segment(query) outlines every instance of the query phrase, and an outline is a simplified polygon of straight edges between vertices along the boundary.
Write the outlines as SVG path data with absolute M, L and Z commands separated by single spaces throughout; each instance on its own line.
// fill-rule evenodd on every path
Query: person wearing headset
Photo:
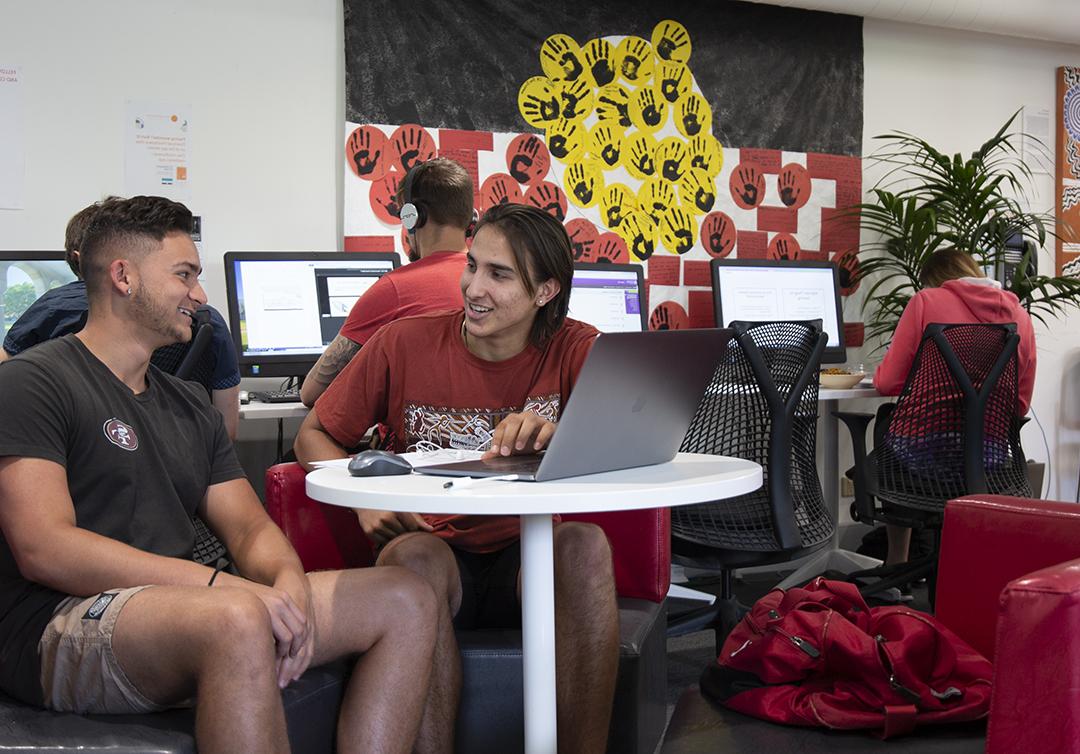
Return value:
M 459 281 L 465 266 L 466 240 L 476 219 L 472 180 L 464 168 L 452 159 L 439 157 L 412 167 L 399 188 L 397 199 L 403 227 L 409 232 L 409 263 L 383 276 L 356 301 L 340 331 L 304 379 L 300 392 L 302 402 L 310 408 L 371 336 L 385 324 L 405 316 L 461 308 L 462 300 Z

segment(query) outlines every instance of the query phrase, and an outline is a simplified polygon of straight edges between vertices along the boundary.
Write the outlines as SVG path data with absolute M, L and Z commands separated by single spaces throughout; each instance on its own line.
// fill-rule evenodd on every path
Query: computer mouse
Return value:
M 349 463 L 348 468 L 351 475 L 360 477 L 410 474 L 412 470 L 412 465 L 405 458 L 390 452 L 379 450 L 366 450 L 357 454 Z
M 245 390 L 241 390 L 238 395 L 239 399 L 239 403 L 243 405 L 249 404 L 250 400 L 249 392 Z

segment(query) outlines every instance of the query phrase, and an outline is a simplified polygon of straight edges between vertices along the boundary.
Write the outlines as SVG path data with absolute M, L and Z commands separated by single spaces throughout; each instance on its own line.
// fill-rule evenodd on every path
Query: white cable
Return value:
M 1045 432 L 1035 412 L 1034 407 L 1029 408 L 1032 417 L 1039 429 L 1043 441 L 1046 457 L 1047 478 L 1045 487 L 1047 496 L 1052 488 L 1051 484 L 1052 478 L 1052 466 L 1049 447 Z M 1078 484 L 1077 502 L 1080 502 L 1080 484 Z M 1040 498 L 1045 499 L 1042 490 L 1040 490 Z

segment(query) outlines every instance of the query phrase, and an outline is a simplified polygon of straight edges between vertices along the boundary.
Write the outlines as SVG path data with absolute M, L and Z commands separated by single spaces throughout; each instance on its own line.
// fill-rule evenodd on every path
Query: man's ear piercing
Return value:
M 132 294 L 132 290 L 130 286 L 128 286 L 126 290 L 126 295 L 129 296 Z

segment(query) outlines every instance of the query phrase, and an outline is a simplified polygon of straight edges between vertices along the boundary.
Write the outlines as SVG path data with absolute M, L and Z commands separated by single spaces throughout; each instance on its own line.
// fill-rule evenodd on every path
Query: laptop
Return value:
M 734 331 L 727 329 L 701 329 L 601 334 L 590 351 L 563 412 L 557 430 L 545 453 L 431 465 L 414 468 L 417 473 L 459 477 L 483 477 L 515 474 L 522 481 L 544 481 L 669 462 L 674 458 L 706 389 Z

